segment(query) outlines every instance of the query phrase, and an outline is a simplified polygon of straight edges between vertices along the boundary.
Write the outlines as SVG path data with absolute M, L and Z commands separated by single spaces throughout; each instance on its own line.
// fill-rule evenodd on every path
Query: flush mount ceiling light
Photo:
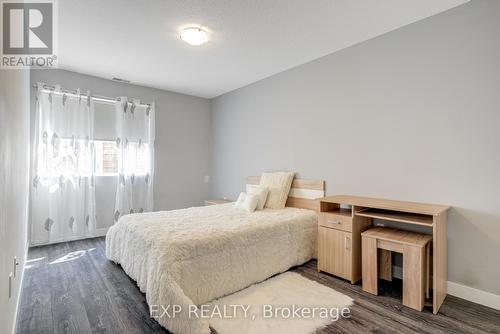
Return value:
M 180 37 L 181 39 L 191 45 L 197 46 L 206 43 L 208 40 L 208 35 L 206 31 L 198 27 L 189 27 L 181 30 Z

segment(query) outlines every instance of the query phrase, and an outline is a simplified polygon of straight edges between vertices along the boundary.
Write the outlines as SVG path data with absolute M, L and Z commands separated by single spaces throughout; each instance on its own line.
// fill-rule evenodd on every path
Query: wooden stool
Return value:
M 383 227 L 375 227 L 362 233 L 362 287 L 364 291 L 377 295 L 378 293 L 378 261 L 377 257 L 378 249 L 403 253 L 403 305 L 422 312 L 424 305 L 424 288 L 428 296 L 429 280 L 428 281 L 429 271 L 429 249 L 432 236 L 425 234 Z

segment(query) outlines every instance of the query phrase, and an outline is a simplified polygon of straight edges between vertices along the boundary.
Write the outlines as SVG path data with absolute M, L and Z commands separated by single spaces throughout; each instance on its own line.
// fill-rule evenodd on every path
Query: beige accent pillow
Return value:
M 263 210 L 266 202 L 269 190 L 267 188 L 259 186 L 251 186 L 247 185 L 247 189 L 246 189 L 248 194 L 255 194 L 259 197 L 259 201 L 256 210 Z
M 244 201 L 246 196 L 246 193 L 245 192 L 241 192 L 238 197 L 235 203 L 234 202 L 234 207 L 240 207 Z
M 263 173 L 260 180 L 260 186 L 265 187 L 269 189 L 267 200 L 265 206 L 266 208 L 277 209 L 283 209 L 285 206 L 295 174 L 294 172 L 274 172 L 270 173 Z
M 253 212 L 256 210 L 259 200 L 259 196 L 255 194 L 246 194 L 246 195 L 243 202 L 239 207 L 249 212 Z

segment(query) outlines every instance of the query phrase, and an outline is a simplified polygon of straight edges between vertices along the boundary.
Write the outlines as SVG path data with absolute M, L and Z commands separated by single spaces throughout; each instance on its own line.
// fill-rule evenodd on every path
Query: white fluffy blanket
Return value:
M 254 334 L 306 334 L 315 333 L 316 329 L 329 325 L 340 318 L 342 309 L 352 305 L 353 299 L 333 289 L 306 278 L 297 273 L 291 272 L 286 272 L 240 291 L 215 301 L 210 305 L 213 309 L 222 310 L 230 310 L 220 316 L 216 314 L 211 321 L 211 326 L 216 329 L 218 334 L 233 334 L 237 333 Z M 246 317 L 239 307 L 235 312 L 231 309 L 231 305 L 243 305 L 247 308 Z M 300 312 L 293 314 L 291 310 L 300 308 L 315 312 L 310 314 Z
M 179 334 L 201 334 L 210 333 L 208 319 L 193 316 L 192 305 L 199 305 L 240 290 L 289 269 L 293 266 L 302 264 L 314 257 L 316 252 L 317 216 L 315 212 L 308 210 L 289 208 L 281 210 L 266 210 L 250 213 L 233 208 L 232 204 L 226 204 L 169 211 L 127 215 L 122 217 L 117 224 L 111 227 L 106 236 L 106 254 L 109 259 L 120 264 L 126 273 L 136 281 L 141 291 L 145 293 L 148 304 L 154 306 L 180 305 L 182 311 L 173 317 L 160 312 L 162 316 L 157 317 L 158 322 L 172 332 Z

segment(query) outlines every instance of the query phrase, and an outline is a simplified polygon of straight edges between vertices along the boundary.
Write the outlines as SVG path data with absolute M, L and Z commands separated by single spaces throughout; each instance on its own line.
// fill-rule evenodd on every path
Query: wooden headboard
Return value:
M 286 205 L 286 206 L 291 207 L 302 208 L 312 210 L 319 211 L 319 202 L 315 199 L 321 198 L 325 196 L 325 183 L 323 180 L 303 179 L 294 178 Z M 247 186 L 258 186 L 260 182 L 260 176 L 248 176 L 246 182 Z

